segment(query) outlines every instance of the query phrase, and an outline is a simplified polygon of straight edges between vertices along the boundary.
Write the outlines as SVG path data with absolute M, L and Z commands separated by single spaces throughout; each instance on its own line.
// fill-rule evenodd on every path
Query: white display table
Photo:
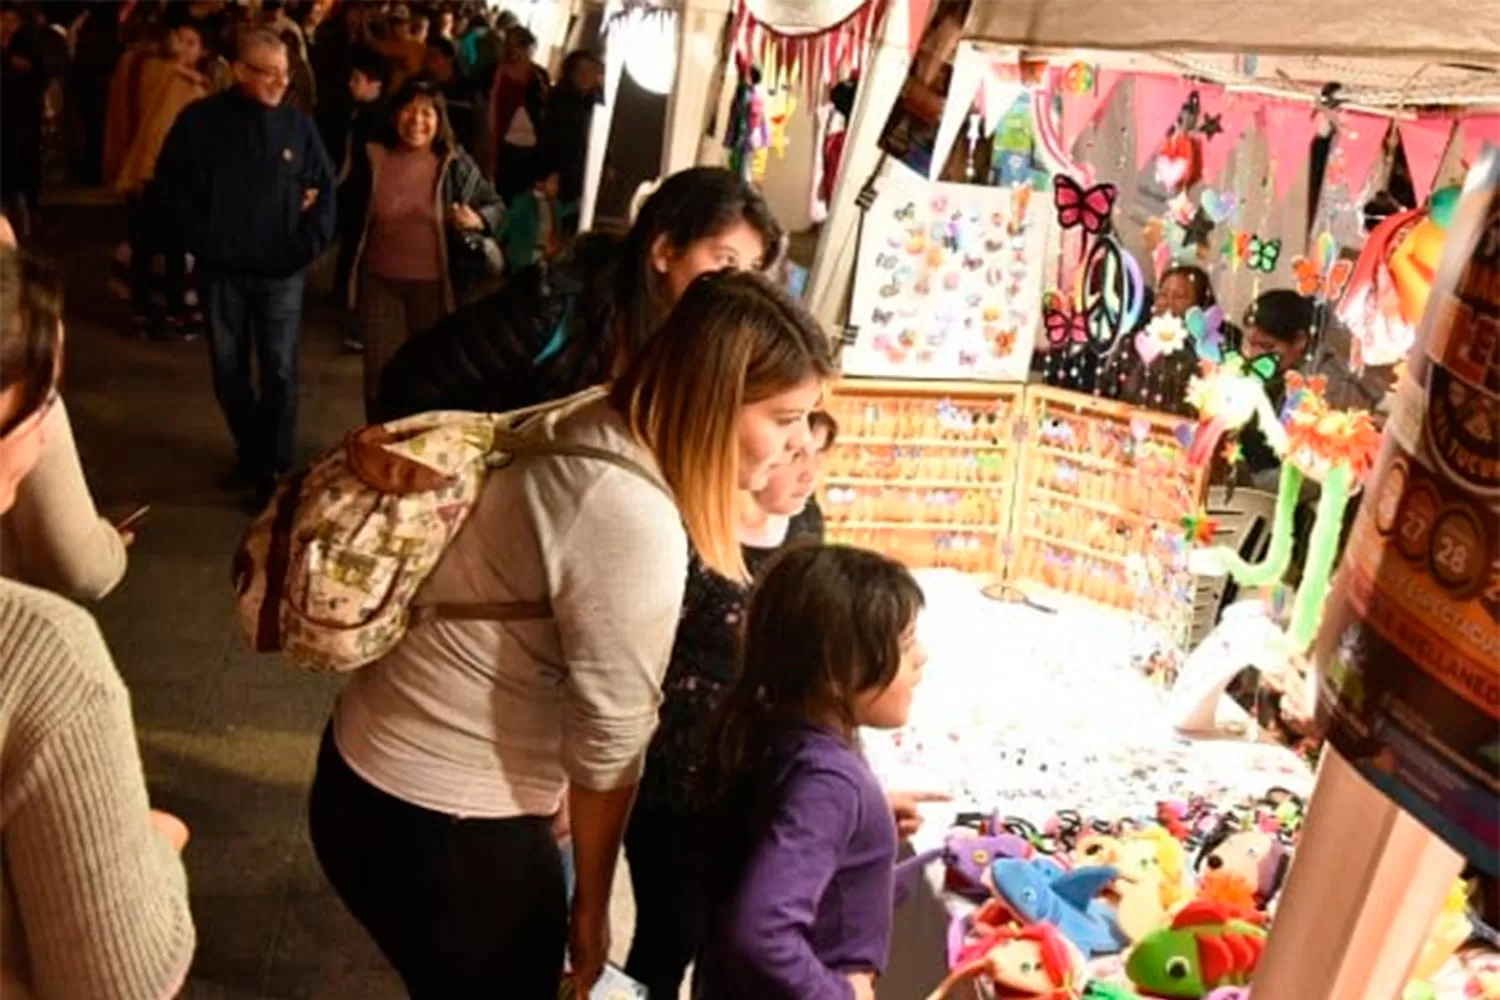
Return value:
M 923 807 L 927 822 L 911 846 L 918 851 L 939 847 L 955 814 L 999 811 L 1040 825 L 1061 808 L 1107 818 L 1154 815 L 1157 802 L 1201 795 L 1225 803 L 1256 797 L 1277 786 L 1305 797 L 1312 789 L 1312 774 L 1303 761 L 1285 747 L 1242 741 L 1190 741 L 1174 733 L 1166 693 L 1131 665 L 1132 652 L 1144 654 L 1154 640 L 1151 627 L 1115 611 L 1060 595 L 1037 598 L 1056 613 L 986 599 L 976 579 L 945 570 L 918 573 L 928 604 L 918 631 L 930 655 L 908 727 L 898 732 L 866 732 L 862 738 L 872 765 L 888 790 L 949 792 L 954 801 Z M 944 976 L 944 940 L 950 912 L 938 893 L 941 866 L 933 866 L 924 887 L 898 911 L 891 963 L 879 993 L 885 1000 L 920 1000 Z

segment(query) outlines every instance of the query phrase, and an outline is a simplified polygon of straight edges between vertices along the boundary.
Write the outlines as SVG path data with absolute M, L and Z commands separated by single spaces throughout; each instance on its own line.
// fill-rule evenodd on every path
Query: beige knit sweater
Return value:
M 65 405 L 60 399 L 46 418 L 46 442 L 39 462 L 20 484 L 13 509 L 0 517 L 0 575 L 28 583 L 82 602 L 102 599 L 118 585 L 127 570 L 127 553 L 120 534 L 111 523 L 99 515 L 84 476 Z
M 148 800 L 127 692 L 94 621 L 86 612 L 56 595 L 0 579 L 0 996 L 7 1000 L 163 1000 L 181 989 L 196 944 L 182 860 L 148 820 Z

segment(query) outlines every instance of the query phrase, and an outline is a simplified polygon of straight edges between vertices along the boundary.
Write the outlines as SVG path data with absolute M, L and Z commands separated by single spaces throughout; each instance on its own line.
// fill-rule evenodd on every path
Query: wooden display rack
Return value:
M 1206 472 L 1189 468 L 1177 434 L 1183 420 L 1095 397 L 1044 386 L 958 382 L 848 379 L 834 388 L 828 406 L 841 425 L 840 443 L 829 456 L 821 503 L 831 540 L 880 550 L 916 568 L 954 568 L 1023 588 L 1044 587 L 1165 621 L 1191 614 L 1191 591 L 1184 564 L 1183 518 L 1200 508 L 1206 486 Z
M 841 427 L 839 445 L 829 455 L 821 504 L 831 540 L 880 550 L 914 567 L 942 567 L 977 573 L 997 573 L 1003 568 L 1003 540 L 1009 529 L 1019 452 L 1016 431 L 1022 418 L 1020 386 L 962 382 L 923 382 L 895 380 L 845 380 L 832 393 L 828 406 Z
M 1044 386 L 1031 386 L 1025 392 L 1026 432 L 1005 582 L 1017 585 L 1037 584 L 1161 620 L 1191 614 L 1191 580 L 1186 571 L 1183 519 L 1200 509 L 1205 493 L 1207 472 L 1187 465 L 1185 444 L 1176 437 L 1185 420 L 1093 396 Z

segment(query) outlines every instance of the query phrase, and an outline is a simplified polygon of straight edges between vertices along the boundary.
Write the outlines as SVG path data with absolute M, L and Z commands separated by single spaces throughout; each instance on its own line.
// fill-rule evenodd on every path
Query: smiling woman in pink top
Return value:
M 433 327 L 488 276 L 484 257 L 501 225 L 505 208 L 469 154 L 457 143 L 448 120 L 441 90 L 434 84 L 419 80 L 407 83 L 392 99 L 390 124 L 382 142 L 368 144 L 359 177 L 351 177 L 350 203 L 364 205 L 360 244 L 352 266 L 351 303 L 357 307 L 365 337 L 366 405 L 375 398 L 383 368 L 409 336 Z

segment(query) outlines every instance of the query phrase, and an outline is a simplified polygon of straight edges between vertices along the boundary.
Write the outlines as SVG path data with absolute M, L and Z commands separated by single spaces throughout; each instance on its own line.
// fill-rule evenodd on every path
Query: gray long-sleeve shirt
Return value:
M 657 715 L 661 684 L 679 617 L 687 566 L 687 542 L 678 511 L 662 487 L 610 463 L 582 457 L 532 456 L 490 474 L 474 512 L 417 597 L 416 603 L 549 601 L 552 617 L 531 621 L 440 621 L 414 628 L 390 655 L 358 672 L 341 695 L 333 717 L 335 742 L 349 766 L 378 789 L 425 808 L 454 815 L 488 817 L 554 814 L 568 782 L 601 791 L 637 782 Z M 602 399 L 558 421 L 550 415 L 546 435 L 610 450 L 656 473 L 655 460 Z

